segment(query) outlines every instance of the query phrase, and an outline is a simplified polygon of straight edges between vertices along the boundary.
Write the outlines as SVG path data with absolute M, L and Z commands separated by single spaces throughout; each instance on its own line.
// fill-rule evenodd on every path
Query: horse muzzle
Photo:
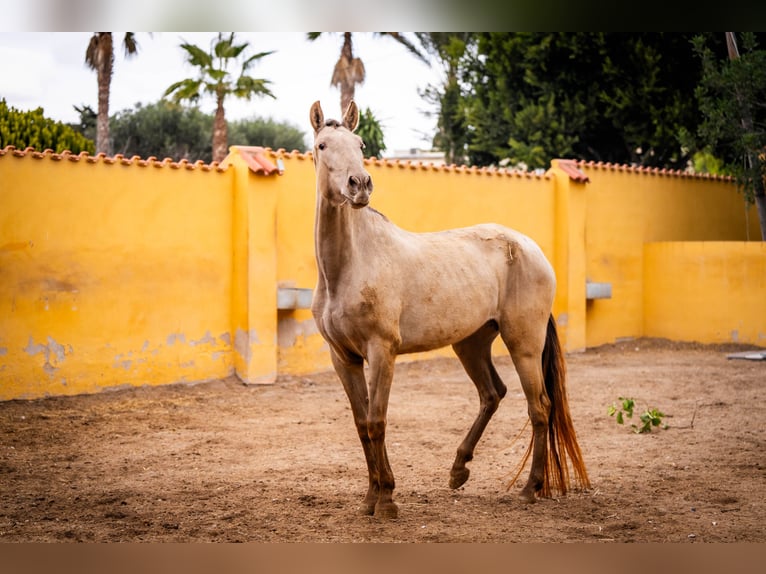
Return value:
M 342 191 L 342 195 L 347 199 L 353 208 L 358 209 L 367 206 L 370 200 L 370 196 L 373 190 L 373 185 L 371 177 L 366 173 L 362 176 L 351 176 L 348 178 L 347 187 Z

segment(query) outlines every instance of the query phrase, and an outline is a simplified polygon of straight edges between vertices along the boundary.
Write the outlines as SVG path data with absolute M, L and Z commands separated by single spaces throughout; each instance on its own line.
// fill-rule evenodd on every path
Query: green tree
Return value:
M 442 64 L 443 80 L 441 85 L 428 85 L 419 95 L 435 110 L 427 113 L 437 118 L 437 131 L 433 141 L 433 147 L 445 152 L 445 160 L 447 164 L 464 165 L 467 159 L 468 129 L 466 107 L 461 90 L 461 80 L 466 53 L 475 46 L 475 34 L 468 32 L 433 32 L 416 34 L 427 53 Z
M 229 140 L 235 145 L 248 145 L 269 147 L 275 150 L 279 149 L 304 151 L 310 148 L 306 143 L 306 134 L 299 128 L 288 123 L 278 122 L 272 119 L 256 118 L 238 120 L 229 123 Z
M 564 157 L 646 166 L 685 167 L 691 151 L 682 148 L 678 135 L 682 128 L 694 129 L 700 112 L 692 95 L 700 77 L 701 67 L 693 52 L 689 33 L 482 33 L 477 35 L 476 49 L 466 52 L 461 64 L 466 70 L 461 96 L 466 113 L 468 161 L 478 165 L 498 164 L 502 161 L 527 164 L 531 168 L 548 168 L 550 159 Z
M 109 119 L 109 106 L 110 90 L 114 61 L 113 37 L 111 32 L 96 32 L 91 38 L 85 54 L 85 63 L 97 73 L 98 93 L 98 105 L 97 128 L 96 149 L 98 153 L 110 154 Z M 124 52 L 126 57 L 136 54 L 139 48 L 133 32 L 126 32 L 123 41 Z
M 185 107 L 173 102 L 162 100 L 148 105 L 136 104 L 134 108 L 122 110 L 114 115 L 111 120 L 114 150 L 129 157 L 135 155 L 145 158 L 153 156 L 162 159 L 168 157 L 175 160 L 186 159 L 193 162 L 199 160 L 209 163 L 212 159 L 212 143 L 213 115 L 205 114 L 195 107 Z
M 340 112 L 342 116 L 349 104 L 354 98 L 356 85 L 364 82 L 366 75 L 365 68 L 362 60 L 354 56 L 353 49 L 353 38 L 351 32 L 344 32 L 340 56 L 334 67 L 331 82 L 332 86 L 339 88 L 341 94 L 340 99 Z M 428 60 L 408 38 L 399 32 L 375 32 L 375 36 L 392 38 L 407 49 L 410 53 L 429 65 Z M 315 41 L 323 32 L 309 32 L 307 36 L 310 41 Z
M 382 153 L 386 148 L 382 126 L 368 106 L 364 111 L 360 112 L 359 123 L 355 133 L 362 138 L 365 145 L 363 152 L 365 158 L 375 157 L 380 158 Z
M 88 139 L 95 141 L 97 134 L 97 113 L 90 106 L 83 104 L 81 107 L 73 106 L 80 116 L 79 122 L 67 124 L 71 127 L 83 135 Z
M 762 239 L 766 241 L 766 195 L 764 189 L 764 179 L 766 175 L 766 97 L 766 50 L 760 49 L 755 33 L 742 33 L 742 50 L 740 55 L 734 33 L 726 33 L 729 41 L 728 55 L 716 55 L 710 43 L 702 36 L 695 37 L 694 46 L 703 66 L 703 76 L 696 93 L 704 119 L 698 127 L 698 134 L 702 142 L 711 149 L 713 156 L 723 158 L 726 170 L 735 176 L 748 203 L 755 203 L 759 217 Z
M 249 69 L 260 59 L 273 53 L 273 51 L 260 52 L 246 57 L 246 51 L 251 45 L 247 42 L 236 44 L 234 32 L 226 36 L 221 32 L 212 40 L 210 50 L 206 51 L 195 45 L 184 42 L 181 47 L 186 53 L 187 62 L 198 68 L 199 74 L 198 78 L 185 79 L 174 83 L 165 91 L 164 96 L 172 96 L 174 101 L 178 102 L 186 100 L 196 103 L 204 93 L 212 94 L 216 103 L 212 141 L 213 161 L 222 161 L 228 153 L 228 137 L 224 103 L 227 97 L 232 96 L 249 100 L 255 96 L 274 96 L 268 87 L 270 80 L 255 78 L 247 74 Z M 238 73 L 233 72 L 230 68 L 240 63 Z
M 96 150 L 93 141 L 88 139 L 68 125 L 45 117 L 43 108 L 38 108 L 32 111 L 21 111 L 13 107 L 9 107 L 5 99 L 0 99 L 0 149 L 13 145 L 19 149 L 31 147 L 41 151 L 50 149 L 58 153 L 69 151 L 76 154 L 84 151 L 92 154 Z

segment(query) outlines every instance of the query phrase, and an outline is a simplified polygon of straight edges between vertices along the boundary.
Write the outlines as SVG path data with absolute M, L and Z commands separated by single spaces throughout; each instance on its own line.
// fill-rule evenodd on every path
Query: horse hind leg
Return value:
M 528 355 L 520 353 L 514 353 L 513 358 L 528 404 L 528 413 L 532 424 L 533 436 L 531 445 L 532 451 L 532 464 L 527 482 L 519 495 L 521 499 L 527 502 L 535 502 L 537 493 L 543 489 L 546 479 L 545 467 L 548 454 L 548 432 L 550 408 L 550 402 L 545 392 L 539 355 Z
M 528 414 L 532 425 L 533 433 L 531 445 L 532 463 L 528 479 L 519 496 L 525 502 L 535 502 L 537 493 L 541 491 L 546 483 L 546 462 L 548 455 L 548 443 L 549 417 L 551 406 L 545 387 L 541 358 L 545 342 L 546 332 L 545 321 L 538 325 L 527 324 L 525 329 L 518 321 L 514 323 L 514 330 L 509 332 L 501 326 L 501 335 L 510 353 L 528 405 Z
M 466 372 L 476 386 L 480 401 L 480 410 L 475 420 L 458 449 L 450 474 L 449 488 L 456 489 L 463 485 L 469 477 L 470 471 L 465 465 L 473 458 L 474 450 L 487 425 L 506 393 L 507 389 L 492 363 L 491 354 L 491 346 L 498 333 L 497 326 L 494 322 L 489 322 L 469 337 L 452 346 Z
M 584 488 L 590 488 L 590 483 L 569 410 L 566 388 L 566 365 L 553 316 L 549 315 L 547 321 L 535 319 L 517 332 L 524 333 L 522 338 L 500 331 L 510 351 L 527 399 L 533 428 L 533 436 L 529 451 L 533 456 L 530 476 L 520 495 L 523 500 L 534 502 L 536 495 L 547 497 L 552 495 L 553 490 L 558 490 L 562 495 L 566 494 L 570 484 L 569 465 L 571 464 L 575 481 Z

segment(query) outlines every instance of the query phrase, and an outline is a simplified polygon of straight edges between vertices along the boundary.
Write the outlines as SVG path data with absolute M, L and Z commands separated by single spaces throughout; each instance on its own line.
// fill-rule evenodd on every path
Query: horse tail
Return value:
M 545 387 L 550 403 L 548 426 L 549 449 L 544 471 L 544 480 L 540 493 L 542 497 L 550 497 L 554 489 L 565 495 L 570 485 L 569 464 L 574 472 L 575 483 L 584 488 L 590 488 L 590 483 L 572 421 L 569 408 L 565 383 L 566 379 L 566 363 L 559 339 L 555 320 L 551 314 L 548 321 L 544 349 L 542 355 L 542 367 Z

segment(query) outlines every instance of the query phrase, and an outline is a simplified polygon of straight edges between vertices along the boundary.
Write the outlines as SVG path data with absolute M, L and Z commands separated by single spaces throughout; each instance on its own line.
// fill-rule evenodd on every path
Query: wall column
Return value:
M 574 161 L 557 159 L 552 161 L 551 173 L 555 181 L 555 212 L 554 217 L 555 231 L 554 236 L 555 254 L 553 263 L 557 277 L 557 290 L 554 302 L 554 315 L 556 319 L 562 344 L 567 352 L 578 352 L 586 349 L 586 257 L 585 244 L 586 184 L 590 179 L 578 169 Z
M 268 176 L 278 172 L 277 168 L 266 159 L 261 148 L 233 146 L 224 162 L 234 167 L 233 219 L 232 326 L 235 374 L 246 384 L 263 384 L 275 382 L 277 377 L 277 267 L 276 224 L 277 188 L 275 179 Z

